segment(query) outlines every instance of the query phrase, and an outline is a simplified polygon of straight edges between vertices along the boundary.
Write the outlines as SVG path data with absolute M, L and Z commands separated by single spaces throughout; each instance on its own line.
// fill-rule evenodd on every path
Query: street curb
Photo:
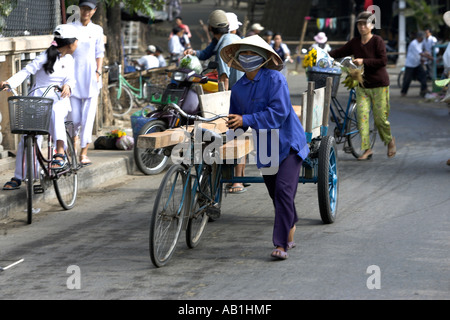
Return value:
M 88 155 L 93 164 L 79 170 L 78 175 L 78 190 L 88 190 L 96 187 L 103 186 L 107 183 L 125 176 L 132 175 L 135 169 L 133 151 L 109 150 L 91 150 Z M 23 183 L 20 189 L 16 190 L 0 190 L 0 221 L 9 217 L 12 213 L 22 211 L 26 209 L 26 191 L 25 186 Z M 34 195 L 36 206 L 43 201 L 47 202 L 56 200 L 56 195 L 52 186 L 43 194 Z M 2 185 L 11 178 L 13 172 L 8 172 L 0 175 Z

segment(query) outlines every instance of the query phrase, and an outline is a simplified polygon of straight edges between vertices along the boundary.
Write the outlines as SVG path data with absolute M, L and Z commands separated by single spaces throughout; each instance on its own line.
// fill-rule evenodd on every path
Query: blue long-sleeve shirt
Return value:
M 256 132 L 257 141 L 255 141 L 257 148 L 257 164 L 258 168 L 266 167 L 280 164 L 289 155 L 291 148 L 296 151 L 303 160 L 309 155 L 309 149 L 304 130 L 292 106 L 288 86 L 285 77 L 278 71 L 265 68 L 261 68 L 253 80 L 250 80 L 244 75 L 232 88 L 230 104 L 230 114 L 240 114 L 243 118 L 243 129 L 246 130 L 250 127 Z M 265 163 L 265 159 L 264 148 L 268 152 L 267 156 L 272 157 L 271 153 L 276 150 L 277 145 L 272 145 L 272 134 L 271 129 L 277 129 L 278 139 L 275 138 L 274 142 L 278 142 L 278 163 Z M 267 130 L 266 146 L 260 144 L 265 141 L 262 136 L 266 131 Z

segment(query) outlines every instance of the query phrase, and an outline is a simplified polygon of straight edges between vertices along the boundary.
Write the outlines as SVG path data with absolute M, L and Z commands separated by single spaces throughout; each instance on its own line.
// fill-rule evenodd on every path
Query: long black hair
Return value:
M 64 39 L 55 37 L 54 40 L 53 44 L 46 50 L 47 58 L 47 62 L 43 65 L 44 69 L 47 74 L 51 74 L 54 72 L 54 68 L 53 68 L 56 61 L 59 58 L 60 54 L 58 48 L 60 48 L 73 43 L 78 39 L 74 38 L 70 38 Z

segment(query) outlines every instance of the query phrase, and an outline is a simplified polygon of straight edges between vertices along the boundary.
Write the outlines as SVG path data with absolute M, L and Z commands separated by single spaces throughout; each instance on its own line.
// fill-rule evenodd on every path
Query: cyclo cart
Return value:
M 180 156 L 169 169 L 162 180 L 155 200 L 150 222 L 149 248 L 151 260 L 156 267 L 162 267 L 171 259 L 182 230 L 186 230 L 186 240 L 188 247 L 193 248 L 199 243 L 208 221 L 217 219 L 220 214 L 223 190 L 223 184 L 239 182 L 244 183 L 263 183 L 263 176 L 252 176 L 238 177 L 234 176 L 234 167 L 238 160 L 253 152 L 253 140 L 251 134 L 226 142 L 224 134 L 227 130 L 223 112 L 229 108 L 230 90 L 205 95 L 199 94 L 202 116 L 187 115 L 175 104 L 168 105 L 182 116 L 192 120 L 197 120 L 194 125 L 138 136 L 138 147 L 168 148 L 171 154 Z M 308 82 L 308 89 L 303 95 L 303 106 L 293 106 L 304 128 L 310 149 L 310 155 L 304 160 L 299 178 L 299 183 L 317 183 L 319 209 L 322 222 L 329 225 L 336 220 L 337 215 L 339 182 L 338 173 L 338 158 L 336 144 L 333 136 L 328 135 L 328 123 L 333 79 L 328 77 L 324 88 L 314 89 L 315 82 Z M 211 118 L 204 118 L 205 114 L 220 114 Z M 198 147 L 203 158 L 199 159 Z

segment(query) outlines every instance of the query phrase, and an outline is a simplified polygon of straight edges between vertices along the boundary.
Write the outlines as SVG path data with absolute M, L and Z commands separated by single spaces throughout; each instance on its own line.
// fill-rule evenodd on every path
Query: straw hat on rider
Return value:
M 243 51 L 253 51 L 257 53 L 263 57 L 267 62 L 264 67 L 280 71 L 283 69 L 283 62 L 279 55 L 275 52 L 273 48 L 262 38 L 258 35 L 254 35 L 236 41 L 226 46 L 220 51 L 220 55 L 224 62 L 229 66 L 240 71 L 244 71 L 239 62 L 238 57 L 239 53 Z

